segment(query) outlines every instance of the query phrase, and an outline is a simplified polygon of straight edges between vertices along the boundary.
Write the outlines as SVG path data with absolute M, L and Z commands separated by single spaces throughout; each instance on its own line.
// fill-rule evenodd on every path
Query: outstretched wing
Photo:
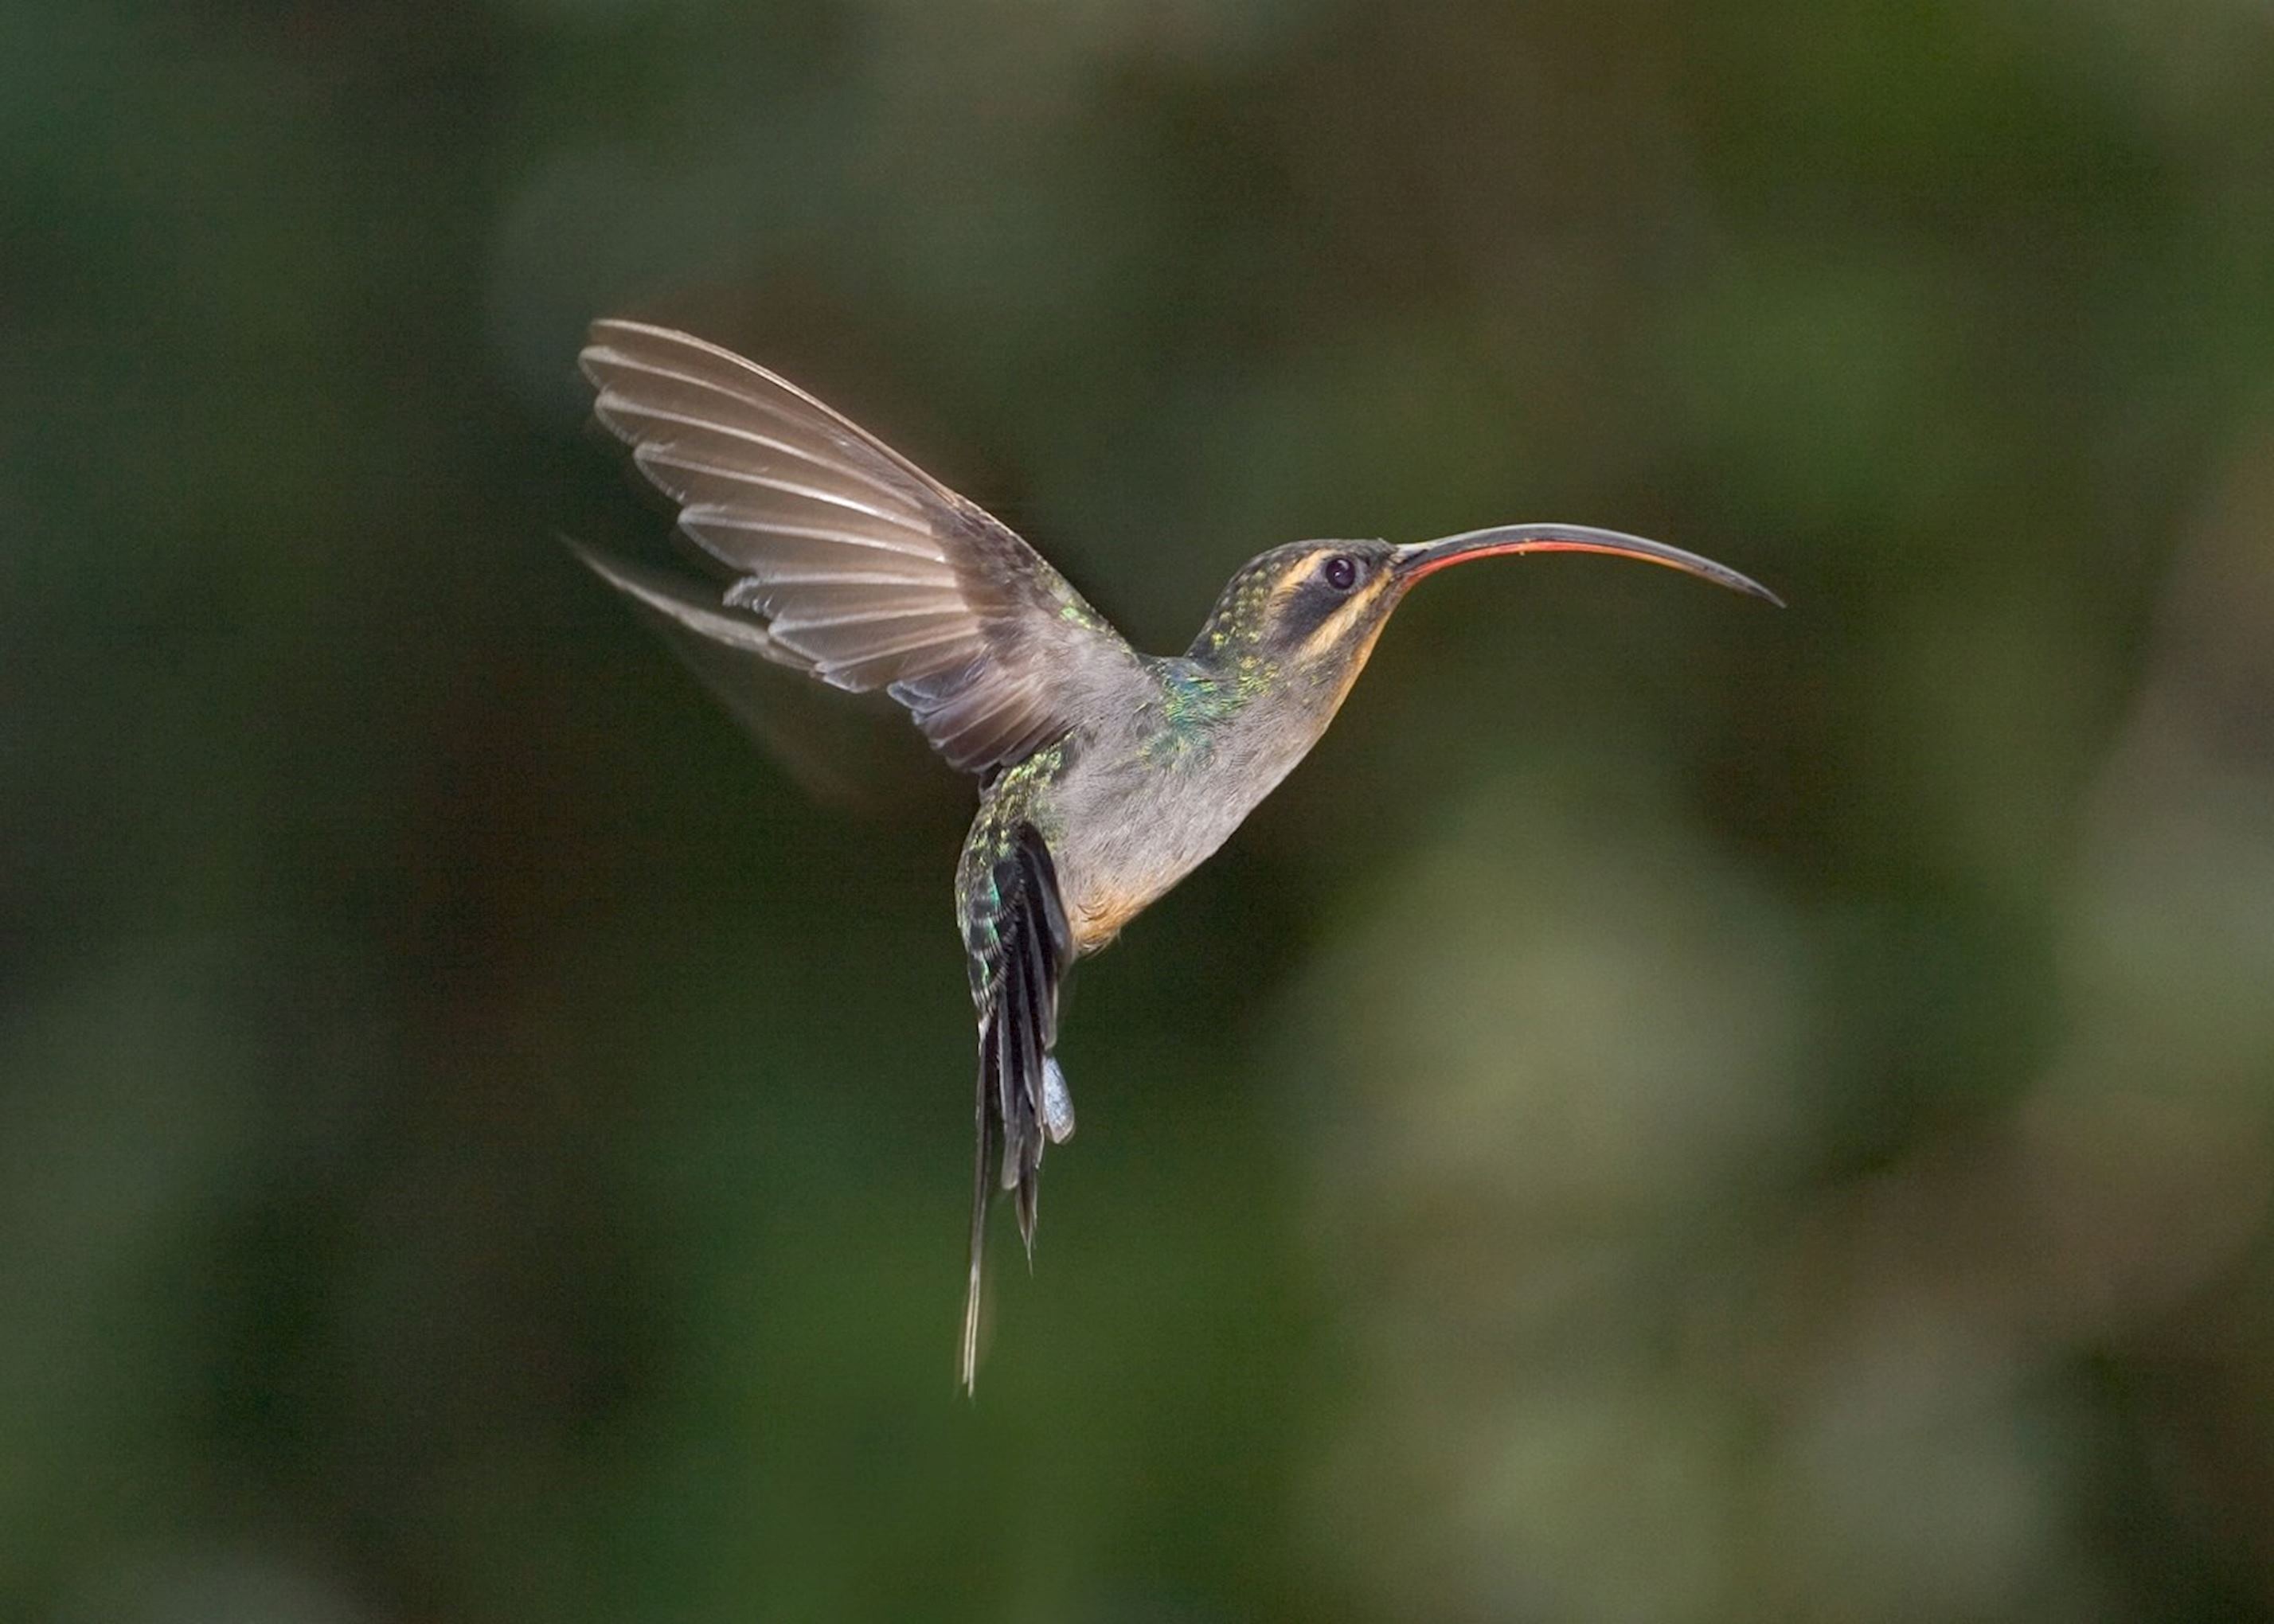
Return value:
M 990 1158 L 999 1141 L 1001 1186 L 1013 1192 L 1020 1235 L 1031 1259 L 1037 1207 L 1039 1165 L 1046 1142 L 1064 1141 L 1074 1130 L 1071 1100 L 1053 1056 L 1059 986 L 1074 951 L 1050 849 L 1032 824 L 1021 823 L 987 876 L 991 905 L 975 907 L 968 927 L 982 1004 L 975 1110 L 976 1142 L 968 1291 L 961 1346 L 960 1377 L 968 1391 L 975 1377 L 985 1225 L 990 1197 Z
M 680 332 L 613 319 L 595 323 L 580 362 L 598 390 L 597 417 L 632 446 L 638 467 L 681 506 L 681 527 L 734 578 L 715 607 L 661 608 L 681 628 L 802 671 L 844 689 L 889 689 L 953 766 L 975 772 L 1021 756 L 1096 707 L 1138 694 L 1137 658 L 1062 576 L 1008 528 L 803 391 L 740 356 Z M 605 578 L 655 609 L 660 606 L 621 570 L 594 564 Z

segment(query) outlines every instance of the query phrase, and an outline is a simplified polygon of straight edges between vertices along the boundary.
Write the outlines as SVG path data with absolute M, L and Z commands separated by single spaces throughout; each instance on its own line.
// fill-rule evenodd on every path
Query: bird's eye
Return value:
M 1324 580 L 1330 588 L 1338 592 L 1349 591 L 1356 583 L 1359 572 L 1356 560 L 1347 555 L 1336 555 L 1328 560 L 1322 571 Z

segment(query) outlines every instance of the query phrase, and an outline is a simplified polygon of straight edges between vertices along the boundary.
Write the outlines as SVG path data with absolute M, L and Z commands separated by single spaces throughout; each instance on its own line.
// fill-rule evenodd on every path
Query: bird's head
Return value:
M 1773 603 L 1781 601 L 1757 583 L 1702 556 L 1642 538 L 1580 525 L 1529 524 L 1497 527 L 1422 543 L 1397 545 L 1380 540 L 1306 541 L 1276 547 L 1247 562 L 1230 581 L 1188 653 L 1195 660 L 1289 694 L 1324 696 L 1331 712 L 1359 673 L 1390 613 L 1415 583 L 1447 567 L 1483 558 L 1544 552 L 1592 552 L 1665 565 Z
M 1267 680 L 1293 680 L 1319 675 L 1362 660 L 1403 590 L 1394 566 L 1397 549 L 1382 541 L 1309 541 L 1284 545 L 1262 553 L 1241 568 L 1227 584 L 1190 650 L 1192 657 L 1234 673 L 1264 673 Z

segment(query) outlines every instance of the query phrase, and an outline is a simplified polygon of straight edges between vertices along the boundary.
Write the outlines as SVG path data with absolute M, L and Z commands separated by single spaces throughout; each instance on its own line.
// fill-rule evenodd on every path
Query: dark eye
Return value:
M 1348 591 L 1355 585 L 1359 571 L 1357 562 L 1349 555 L 1336 555 L 1329 560 L 1322 571 L 1324 580 L 1330 588 L 1338 592 Z

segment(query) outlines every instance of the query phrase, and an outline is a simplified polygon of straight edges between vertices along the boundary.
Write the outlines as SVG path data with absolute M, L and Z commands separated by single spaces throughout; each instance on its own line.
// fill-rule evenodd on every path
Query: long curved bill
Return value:
M 1586 526 L 1538 523 L 1489 528 L 1397 548 L 1394 566 L 1409 583 L 1444 568 L 1480 558 L 1532 553 L 1591 553 L 1638 560 L 1681 570 L 1714 583 L 1783 606 L 1782 600 L 1766 588 L 1732 569 L 1698 554 L 1630 535 Z

